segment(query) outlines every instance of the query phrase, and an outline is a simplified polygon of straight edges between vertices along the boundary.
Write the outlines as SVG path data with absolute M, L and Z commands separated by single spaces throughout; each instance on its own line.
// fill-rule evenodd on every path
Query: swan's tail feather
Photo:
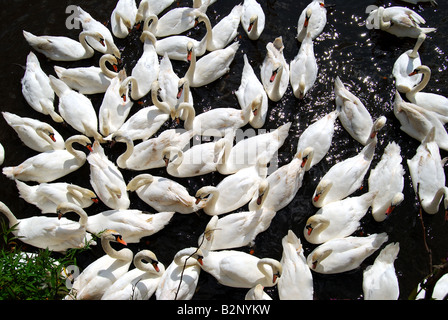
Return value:
M 33 200 L 33 196 L 35 193 L 34 187 L 30 186 L 19 180 L 16 180 L 16 185 L 19 192 L 20 197 L 23 198 L 26 202 L 33 203 L 34 199 Z
M 421 31 L 426 34 L 429 33 L 434 32 L 438 29 L 436 28 L 431 28 L 427 27 L 429 28 L 421 28 Z
M 395 243 L 391 243 L 387 245 L 384 249 L 382 249 L 377 258 L 379 260 L 385 263 L 393 263 L 396 258 L 397 258 L 399 251 L 399 243 L 397 242 Z
M 3 174 L 9 178 L 9 179 L 14 180 L 16 175 L 21 172 L 18 172 L 18 167 L 4 167 L 2 170 Z
M 63 72 L 67 69 L 60 66 L 54 66 L 54 70 L 56 74 L 59 78 L 62 78 L 63 76 Z

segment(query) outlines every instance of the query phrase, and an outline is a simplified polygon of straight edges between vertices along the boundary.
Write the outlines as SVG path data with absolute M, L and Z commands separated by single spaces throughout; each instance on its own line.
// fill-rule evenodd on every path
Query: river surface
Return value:
M 292 125 L 287 139 L 279 151 L 279 166 L 288 163 L 294 155 L 298 139 L 309 124 L 335 109 L 333 86 L 335 77 L 339 76 L 349 89 L 363 101 L 374 119 L 386 115 L 387 123 L 380 133 L 374 159 L 370 167 L 375 168 L 388 142 L 395 141 L 400 145 L 405 170 L 404 201 L 385 222 L 376 222 L 368 211 L 355 235 L 387 232 L 390 242 L 400 242 L 400 250 L 395 266 L 400 286 L 400 299 L 407 299 L 416 286 L 429 272 L 430 263 L 437 266 L 448 257 L 448 225 L 444 220 L 443 207 L 434 215 L 423 214 L 424 230 L 419 217 L 419 204 L 413 189 L 406 160 L 412 158 L 419 143 L 400 130 L 400 124 L 393 114 L 394 80 L 391 73 L 394 62 L 403 52 L 412 48 L 416 40 L 407 38 L 398 38 L 382 31 L 365 28 L 366 7 L 370 5 L 405 5 L 415 10 L 427 20 L 427 26 L 438 28 L 437 32 L 429 34 L 419 51 L 422 62 L 431 68 L 433 77 L 425 90 L 448 96 L 447 81 L 448 26 L 447 22 L 448 4 L 441 0 L 436 8 L 426 3 L 417 6 L 398 1 L 374 1 L 334 0 L 329 3 L 327 24 L 323 32 L 313 43 L 319 69 L 316 84 L 303 100 L 295 99 L 290 85 L 281 101 L 269 103 L 268 115 L 264 129 L 271 130 L 289 121 Z M 37 1 L 21 0 L 9 1 L 1 0 L 0 33 L 2 71 L 1 76 L 1 110 L 49 122 L 66 138 L 76 133 L 72 128 L 51 122 L 50 118 L 36 112 L 27 104 L 22 95 L 20 81 L 24 73 L 24 67 L 30 48 L 21 34 L 24 29 L 38 35 L 61 35 L 77 38 L 79 30 L 66 28 L 67 5 L 79 5 L 96 19 L 109 26 L 110 16 L 116 2 L 93 0 L 65 1 L 47 0 Z M 234 93 L 239 87 L 243 65 L 243 52 L 247 55 L 257 75 L 266 53 L 266 44 L 282 35 L 285 59 L 290 62 L 298 52 L 299 44 L 296 39 L 298 17 L 308 1 L 286 0 L 282 1 L 260 1 L 266 15 L 266 26 L 259 40 L 249 40 L 240 25 L 237 39 L 241 45 L 228 74 L 212 84 L 192 90 L 197 112 L 220 107 L 239 107 Z M 306 256 L 315 248 L 302 237 L 306 220 L 318 210 L 311 203 L 312 194 L 321 177 L 336 163 L 359 153 L 363 146 L 351 138 L 340 122 L 336 121 L 334 138 L 328 155 L 305 175 L 303 185 L 292 202 L 276 214 L 269 228 L 257 237 L 253 248 L 245 247 L 237 249 L 248 252 L 251 248 L 257 257 L 269 257 L 280 260 L 282 253 L 281 239 L 291 229 L 301 238 Z M 186 215 L 176 214 L 168 226 L 158 233 L 129 246 L 135 252 L 147 248 L 153 250 L 164 265 L 168 266 L 176 252 L 184 247 L 195 246 L 210 217 L 203 213 Z M 362 272 L 373 262 L 379 251 L 364 261 L 359 269 L 333 276 L 313 273 L 315 300 L 341 299 L 362 299 Z M 23 145 L 13 130 L 0 118 L 0 140 L 6 151 L 4 166 L 16 165 L 37 153 Z M 243 299 L 247 290 L 222 286 L 206 272 L 202 272 L 194 299 Z M 0 198 L 19 218 L 40 215 L 40 210 L 20 198 L 14 182 L 0 174 L 1 191 Z M 115 42 L 123 52 L 123 65 L 130 70 L 142 52 L 136 33 Z M 91 59 L 75 62 L 53 62 L 38 54 L 44 72 L 54 75 L 53 66 L 75 67 L 96 64 L 99 58 L 98 53 Z M 193 194 L 203 185 L 216 185 L 224 176 L 213 173 L 197 178 L 179 179 Z M 219 0 L 206 11 L 213 25 L 241 1 Z M 73 183 L 89 188 L 89 167 L 87 163 L 81 169 L 59 180 Z M 78 258 L 81 269 L 103 253 L 99 245 Z M 124 146 L 118 144 L 105 150 L 111 160 L 115 160 L 124 150 Z M 131 208 L 154 211 L 131 193 Z M 104 204 L 96 204 L 87 209 L 88 214 L 94 214 L 108 209 Z M 177 74 L 182 76 L 188 66 L 184 63 L 172 61 Z M 96 109 L 101 105 L 102 95 L 91 95 L 91 99 Z M 278 299 L 277 288 L 264 288 L 273 299 Z M 171 8 L 190 5 L 191 1 L 175 1 Z M 127 181 L 141 172 L 122 171 Z M 204 30 L 198 29 L 187 33 L 194 37 L 201 37 Z M 163 168 L 147 171 L 155 175 L 167 175 Z M 432 263 L 425 247 L 425 237 L 432 254 Z M 175 126 L 169 122 L 161 128 L 166 129 Z M 441 151 L 442 158 L 448 155 L 446 151 Z

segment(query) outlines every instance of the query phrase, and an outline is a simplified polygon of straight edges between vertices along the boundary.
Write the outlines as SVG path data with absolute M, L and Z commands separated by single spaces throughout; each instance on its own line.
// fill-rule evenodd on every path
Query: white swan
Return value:
M 259 39 L 260 35 L 264 31 L 266 18 L 263 9 L 259 3 L 255 0 L 244 0 L 243 5 L 243 11 L 241 15 L 241 24 L 243 27 L 250 40 L 255 40 Z
M 213 172 L 217 170 L 217 165 L 220 160 L 220 156 L 224 147 L 224 137 L 220 141 L 197 144 L 184 151 L 179 146 L 169 146 L 162 151 L 162 155 L 165 160 L 167 173 L 174 177 L 191 177 L 203 175 Z
M 169 118 L 171 113 L 169 103 L 158 100 L 158 90 L 160 86 L 158 81 L 153 81 L 151 88 L 151 96 L 153 104 L 155 105 L 142 108 L 135 113 L 123 123 L 123 125 L 116 131 L 125 132 L 131 140 L 147 140 L 154 135 Z M 124 87 L 120 87 L 120 94 L 122 93 L 121 90 Z
M 437 28 L 424 28 L 419 25 L 426 23 L 424 18 L 414 11 L 408 8 L 400 6 L 393 6 L 386 8 L 381 6 L 370 12 L 367 20 L 370 21 L 377 22 L 378 27 L 382 30 L 399 37 L 421 38 L 425 38 L 427 33 L 434 32 Z
M 394 106 L 394 114 L 401 124 L 400 129 L 416 140 L 422 142 L 428 134 L 431 129 L 435 128 L 435 139 L 440 149 L 448 150 L 448 134 L 443 123 L 445 123 L 444 119 L 448 119 L 448 117 L 442 118 L 440 114 L 430 111 L 415 104 L 404 101 L 401 97 L 398 90 L 395 95 Z
M 272 299 L 265 291 L 264 293 L 264 288 L 261 284 L 257 284 L 247 292 L 245 296 L 245 300 L 272 300 Z
M 349 91 L 344 85 L 338 75 L 335 80 L 334 89 L 337 110 L 339 111 L 338 117 L 343 126 L 352 137 L 363 145 L 367 145 L 372 141 L 376 139 L 378 131 L 383 128 L 387 120 L 385 116 L 381 116 L 374 123 L 369 112 L 359 98 Z
M 135 0 L 118 0 L 116 5 L 112 12 L 110 21 L 111 25 L 112 32 L 115 37 L 123 39 L 123 38 L 127 37 L 130 32 L 134 26 L 136 22 L 136 17 L 138 9 Z
M 56 213 L 58 205 L 63 202 L 68 202 L 73 203 L 82 208 L 86 208 L 90 206 L 94 203 L 98 203 L 98 199 L 96 195 L 92 190 L 73 184 L 64 182 L 48 183 L 43 183 L 36 185 L 29 185 L 19 180 L 16 180 L 16 185 L 19 192 L 19 196 L 29 203 L 33 204 L 40 209 L 42 213 Z
M 304 251 L 300 239 L 296 236 L 292 230 L 288 230 L 288 233 L 282 239 L 282 244 L 283 252 L 280 262 L 282 266 L 282 275 L 277 284 L 279 296 L 280 300 L 313 300 L 314 289 L 313 280 L 313 276 L 304 256 Z
M 268 97 L 261 82 L 257 77 L 248 59 L 246 53 L 243 55 L 244 65 L 241 78 L 241 82 L 239 87 L 235 94 L 241 109 L 249 108 L 252 110 L 249 121 L 250 125 L 254 128 L 261 128 L 264 124 L 266 119 L 268 108 Z
M 207 0 L 202 3 L 200 7 L 196 8 L 188 7 L 178 7 L 170 10 L 158 19 L 157 27 L 150 30 L 152 31 L 157 38 L 162 38 L 168 36 L 180 34 L 194 27 L 197 23 L 196 18 L 201 13 L 205 13 L 211 0 Z
M 445 177 L 444 166 L 448 158 L 441 159 L 439 148 L 435 140 L 435 130 L 433 128 L 417 149 L 413 158 L 407 160 L 407 162 L 411 176 L 412 183 L 414 191 L 419 198 L 422 208 L 426 213 L 433 214 L 439 212 L 439 206 L 443 198 L 443 206 L 446 211 L 448 207 L 448 189 L 445 185 Z
M 196 198 L 200 201 L 206 199 L 203 209 L 206 214 L 211 215 L 218 215 L 233 211 L 245 205 L 251 200 L 261 183 L 267 188 L 267 184 L 263 182 L 266 177 L 266 159 L 260 158 L 256 165 L 242 169 L 231 175 L 228 175 L 215 186 L 205 186 L 199 189 L 196 193 Z
M 420 56 L 417 50 L 413 49 L 414 50 L 408 50 L 400 55 L 393 65 L 392 74 L 395 80 L 395 86 L 398 91 L 402 93 L 408 92 L 421 81 L 422 77 L 420 73 L 409 76 L 417 67 L 421 65 L 421 61 Z
M 53 150 L 61 150 L 65 148 L 64 139 L 59 132 L 50 125 L 49 124 L 36 119 L 25 117 L 21 117 L 15 114 L 8 112 L 1 112 L 8 125 L 12 127 L 22 142 L 28 147 L 39 152 L 43 152 Z
M 174 71 L 171 61 L 166 52 L 160 62 L 160 67 L 159 74 L 158 78 L 159 88 L 158 92 L 162 101 L 168 104 L 171 112 L 175 114 L 175 111 L 181 102 L 191 102 L 194 106 L 193 96 L 184 77 L 182 82 L 179 77 Z
M 105 292 L 101 299 L 104 300 L 148 300 L 153 295 L 157 288 L 165 269 L 162 263 L 159 262 L 156 255 L 152 251 L 144 249 L 135 254 L 133 261 L 135 268 L 118 278 Z
M 375 233 L 368 236 L 362 237 L 357 237 L 351 236 L 343 238 L 338 238 L 330 240 L 316 247 L 307 257 L 307 263 L 312 271 L 323 274 L 335 274 L 357 269 L 365 259 L 373 254 L 377 250 L 389 239 L 386 233 Z
M 409 75 L 411 76 L 415 74 L 423 73 L 423 78 L 421 82 L 406 93 L 406 98 L 411 102 L 415 104 L 428 110 L 433 111 L 445 117 L 448 117 L 448 98 L 439 94 L 432 93 L 426 92 L 421 92 L 426 86 L 430 80 L 431 72 L 430 68 L 424 65 L 420 65 L 413 70 Z
M 251 110 L 248 108 L 242 110 L 234 108 L 215 108 L 197 115 L 191 102 L 181 102 L 177 109 L 175 118 L 180 118 L 181 114 L 185 118 L 184 125 L 185 129 L 193 132 L 194 135 L 222 137 L 228 132 L 233 132 L 247 124 L 249 120 Z
M 63 119 L 73 128 L 86 136 L 95 138 L 97 140 L 102 141 L 102 137 L 98 131 L 98 121 L 97 114 L 90 99 L 85 96 L 84 95 L 73 90 L 61 80 L 51 75 L 50 76 L 50 83 L 53 89 L 59 98 L 59 106 L 58 104 L 59 111 Z
M 155 47 L 156 39 L 153 34 L 147 31 L 144 31 L 140 38 L 143 43 L 144 41 L 144 50 L 133 69 L 132 68 L 131 76 L 128 77 L 122 82 L 120 92 L 125 92 L 131 83 L 131 98 L 134 100 L 138 100 L 144 97 L 151 89 L 153 82 L 157 80 L 160 67 L 157 53 Z
M 336 238 L 343 238 L 352 234 L 359 228 L 361 219 L 366 215 L 377 193 L 371 191 L 360 196 L 350 197 L 329 203 L 322 207 L 317 212 L 307 219 L 306 225 L 304 228 L 304 236 L 307 241 L 313 244 L 320 244 Z
M 120 234 L 113 230 L 106 230 L 101 235 L 101 246 L 106 254 L 89 264 L 74 280 L 72 287 L 65 300 L 99 300 L 104 294 L 107 289 L 118 279 L 128 271 L 133 259 L 133 253 L 129 248 L 124 248 L 118 251 L 111 246 L 110 242 L 117 242 L 126 246 L 126 243 Z
M 290 63 L 290 81 L 293 91 L 294 96 L 299 99 L 305 98 L 305 96 L 313 86 L 317 78 L 318 68 L 316 59 L 314 53 L 314 44 L 309 33 L 303 40 L 300 47 L 299 51 L 295 57 Z
M 385 149 L 380 161 L 376 166 L 370 170 L 370 174 L 368 180 L 368 188 L 370 192 L 378 192 L 372 204 L 372 215 L 376 221 L 380 222 L 385 220 L 392 212 L 404 199 L 403 191 L 404 185 L 404 169 L 401 163 L 402 159 L 400 152 L 401 150 L 399 145 L 394 142 L 389 142 Z
M 261 208 L 272 210 L 276 212 L 279 211 L 285 207 L 293 200 L 301 186 L 305 172 L 309 170 L 313 155 L 313 149 L 309 147 L 302 152 L 298 152 L 292 160 L 288 163 L 279 168 L 269 175 L 266 179 L 268 185 L 267 190 L 259 189 L 255 194 L 249 204 L 249 210 L 257 210 Z
M 211 83 L 217 80 L 225 74 L 229 72 L 230 68 L 230 65 L 233 61 L 240 44 L 239 42 L 235 42 L 224 48 L 223 49 L 215 50 L 203 56 L 198 60 L 196 62 L 196 56 L 195 49 L 192 42 L 187 43 L 187 49 L 191 58 L 189 58 L 190 62 L 189 67 L 184 76 L 184 77 L 188 79 L 190 87 L 200 87 Z
M 66 68 L 59 66 L 54 66 L 54 69 L 59 79 L 63 81 L 71 88 L 83 94 L 90 94 L 105 93 L 110 84 L 112 79 L 116 77 L 119 73 L 111 71 L 105 63 L 109 63 L 115 70 L 117 67 L 118 61 L 116 57 L 110 54 L 105 54 L 100 58 L 99 67 L 93 66 L 86 67 Z
M 146 18 L 152 14 L 156 15 L 157 16 L 170 6 L 173 4 L 174 0 L 143 0 L 141 1 L 140 1 L 136 15 L 136 23 L 139 23 L 146 20 Z
M 325 174 L 321 179 L 316 188 L 313 195 L 312 200 L 313 205 L 317 207 L 322 207 L 330 202 L 340 200 L 348 196 L 360 188 L 364 178 L 369 168 L 375 152 L 376 142 L 373 141 L 362 149 L 358 154 L 354 156 L 341 161 L 333 165 Z
M 283 51 L 284 47 L 281 36 L 276 38 L 273 42 L 269 42 L 266 46 L 267 53 L 262 63 L 260 71 L 261 81 L 268 95 L 269 99 L 275 102 L 279 101 L 284 95 L 289 84 L 290 75 L 289 74 L 289 66 L 284 57 Z
M 234 133 L 229 133 L 224 137 L 226 140 L 224 151 L 220 162 L 217 167 L 218 172 L 226 175 L 235 173 L 239 170 L 245 168 L 255 165 L 261 156 L 265 157 L 267 162 L 276 161 L 275 156 L 279 149 L 284 143 L 289 134 L 289 130 L 291 126 L 292 122 L 287 122 L 276 129 L 266 133 L 262 133 L 240 140 L 232 147 L 233 141 Z
M 304 131 L 300 134 L 296 149 L 296 153 L 303 152 L 306 148 L 311 147 L 313 148 L 313 156 L 310 160 L 310 168 L 320 162 L 327 154 L 331 146 L 334 134 L 335 128 L 335 122 L 337 118 L 339 111 L 336 110 L 329 113 L 312 123 L 307 126 Z
M 229 44 L 234 40 L 237 35 L 243 8 L 242 4 L 238 4 L 234 6 L 229 14 L 223 17 L 211 29 L 211 24 L 208 18 L 204 21 L 206 25 L 207 29 L 206 39 L 207 39 L 206 47 L 208 51 L 213 51 L 225 48 Z
M 120 93 L 120 88 L 126 77 L 125 70 L 121 70 L 116 77 L 112 78 L 110 83 L 103 96 L 103 99 L 99 108 L 98 114 L 99 128 L 99 132 L 104 136 L 108 136 L 118 130 L 125 122 L 134 104 L 134 102 L 130 99 L 123 99 Z
M 313 40 L 320 35 L 324 28 L 326 24 L 327 20 L 327 10 L 323 0 L 312 0 L 302 11 L 300 15 L 298 20 L 297 35 L 297 39 L 300 43 L 305 38 L 307 33 L 310 33 L 311 39 Z
M 79 42 L 70 38 L 61 36 L 37 36 L 27 31 L 23 30 L 23 34 L 26 40 L 31 47 L 38 52 L 44 54 L 49 59 L 55 61 L 76 61 L 93 57 L 94 53 L 94 49 L 87 43 L 86 37 L 89 36 L 102 44 L 103 39 L 101 34 L 97 32 L 82 31 L 79 35 Z
M 207 36 L 210 31 L 211 27 L 207 27 L 207 34 L 203 38 L 199 40 L 183 35 L 173 35 L 168 37 L 157 39 L 157 42 L 155 44 L 156 51 L 158 55 L 163 56 L 167 54 L 170 59 L 174 60 L 183 61 L 187 62 L 188 52 L 187 45 L 190 41 L 193 45 L 197 56 L 201 56 L 205 54 L 207 47 L 207 43 L 208 39 Z M 157 27 L 158 21 L 158 17 L 152 14 L 145 21 L 145 30 L 152 30 Z M 207 15 L 203 13 L 199 13 L 196 19 L 197 23 L 203 22 L 208 19 Z
M 22 79 L 21 78 L 22 92 L 23 96 L 29 105 L 36 111 L 45 115 L 49 115 L 54 121 L 59 123 L 64 121 L 60 115 L 55 112 L 54 103 L 54 98 L 55 94 L 50 84 L 50 79 L 41 68 L 38 58 L 33 52 L 30 52 L 27 57 L 25 73 Z
M 153 214 L 136 209 L 120 209 L 116 210 L 108 210 L 95 214 L 89 216 L 86 226 L 86 229 L 93 234 L 101 234 L 104 230 L 111 229 L 115 230 L 125 238 L 127 243 L 138 243 L 142 237 L 149 236 L 156 233 L 165 227 L 169 222 L 174 214 L 174 212 L 162 212 Z M 57 207 L 57 212 L 61 216 L 68 212 L 74 212 L 81 216 L 87 215 L 81 207 L 74 203 L 72 203 L 61 201 Z
M 96 20 L 87 12 L 79 6 L 77 8 L 77 13 L 74 19 L 80 22 L 84 31 L 94 32 L 98 32 L 102 37 L 104 43 L 105 41 L 105 46 L 97 41 L 92 41 L 91 37 L 87 36 L 87 41 L 95 50 L 104 54 L 112 54 L 117 58 L 121 58 L 121 52 L 115 44 L 114 39 L 110 30 L 102 23 Z
M 79 222 L 74 221 L 67 219 L 58 219 L 58 217 L 34 216 L 27 218 L 17 219 L 8 207 L 2 202 L 0 202 L 0 211 L 5 215 L 9 222 L 9 227 L 15 226 L 12 233 L 22 242 L 37 248 L 45 249 L 47 248 L 52 251 L 63 252 L 70 248 L 82 248 L 86 246 L 90 240 L 92 244 L 96 244 L 92 239 L 91 234 L 86 232 L 85 228 L 87 216 L 81 218 Z
M 74 149 L 72 145 L 76 142 L 86 147 L 91 150 L 91 142 L 89 138 L 81 135 L 76 135 L 69 138 L 65 141 L 65 150 L 57 150 L 47 151 L 31 157 L 26 160 L 17 166 L 7 167 L 3 167 L 3 172 L 9 179 L 18 179 L 24 181 L 35 181 L 41 183 L 53 181 L 79 169 L 86 161 L 86 155 L 83 151 Z
M 128 209 L 130 205 L 130 201 L 126 187 L 126 183 L 121 172 L 117 167 L 114 162 L 110 161 L 104 152 L 103 148 L 98 141 L 94 141 L 91 153 L 87 156 L 87 160 L 90 166 L 90 182 L 99 199 L 107 206 L 112 209 Z
M 197 260 L 201 258 L 197 254 L 197 248 L 184 248 L 176 253 L 172 261 L 163 274 L 155 293 L 156 299 L 159 300 L 191 300 L 196 290 L 201 271 L 200 262 Z
M 282 272 L 282 266 L 279 261 L 271 258 L 259 258 L 246 252 L 233 250 L 213 251 L 206 251 L 202 252 L 199 248 L 199 255 L 202 255 L 202 260 L 201 269 L 213 276 L 220 284 L 231 287 L 238 288 L 251 288 L 260 283 L 265 287 L 271 287 L 277 284 L 278 280 Z
M 248 246 L 253 246 L 256 236 L 269 228 L 272 220 L 276 214 L 276 212 L 269 209 L 260 209 L 253 211 L 244 211 L 231 213 L 219 218 L 217 215 L 212 216 L 204 232 L 198 239 L 198 245 L 203 243 L 205 235 L 205 243 L 200 247 L 204 250 L 217 250 L 237 248 Z
M 398 300 L 399 296 L 399 283 L 394 266 L 394 262 L 398 255 L 399 251 L 399 243 L 390 243 L 383 249 L 382 249 L 372 265 L 368 266 L 363 273 L 363 281 L 362 286 L 363 288 L 364 300 Z
M 190 141 L 192 137 L 191 132 L 179 132 L 175 129 L 164 130 L 158 137 L 146 140 L 134 146 L 134 143 L 126 133 L 122 131 L 115 132 L 112 136 L 112 140 L 126 143 L 126 151 L 117 158 L 116 162 L 118 166 L 123 169 L 136 170 L 140 171 L 155 168 L 161 168 L 166 166 L 166 162 L 164 159 L 164 150 L 169 147 L 177 147 L 182 150 Z
M 167 178 L 155 176 L 148 174 L 139 174 L 130 180 L 127 186 L 127 190 L 136 192 L 139 198 L 156 210 L 160 212 L 167 211 L 174 211 L 183 214 L 189 214 L 200 210 L 204 206 L 204 202 L 198 203 L 196 202 L 196 198 L 190 195 L 187 188 L 175 181 Z

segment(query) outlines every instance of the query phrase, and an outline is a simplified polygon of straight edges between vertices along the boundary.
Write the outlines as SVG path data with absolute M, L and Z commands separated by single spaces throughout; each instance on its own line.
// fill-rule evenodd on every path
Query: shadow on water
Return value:
M 400 242 L 400 252 L 395 264 L 401 290 L 400 299 L 406 299 L 419 282 L 429 271 L 428 256 L 423 243 L 423 231 L 418 217 L 419 209 L 405 160 L 412 158 L 419 143 L 402 132 L 393 112 L 394 83 L 391 73 L 393 64 L 400 54 L 413 46 L 414 40 L 397 38 L 377 30 L 368 30 L 364 25 L 366 5 L 354 0 L 346 1 L 332 0 L 334 5 L 328 12 L 328 21 L 323 33 L 316 39 L 314 48 L 319 70 L 318 79 L 309 94 L 302 100 L 295 99 L 290 85 L 281 101 L 269 103 L 269 111 L 265 129 L 274 129 L 288 121 L 292 122 L 290 133 L 279 153 L 279 165 L 288 163 L 293 157 L 298 139 L 309 124 L 335 109 L 333 86 L 334 80 L 338 75 L 349 89 L 363 101 L 374 119 L 382 115 L 386 116 L 388 122 L 381 132 L 371 168 L 375 167 L 389 141 L 395 141 L 400 144 L 405 170 L 405 202 L 383 223 L 375 222 L 368 212 L 356 236 L 385 231 L 389 236 L 389 242 Z M 23 0 L 10 2 L 0 14 L 0 40 L 2 44 L 1 110 L 50 122 L 49 118 L 32 110 L 22 96 L 20 81 L 27 56 L 30 50 L 22 35 L 23 28 L 36 34 L 63 35 L 76 38 L 79 30 L 65 28 L 66 6 L 70 4 L 80 5 L 96 19 L 108 25 L 111 13 L 115 5 L 114 1 L 85 0 L 76 2 L 70 1 L 63 2 L 52 0 L 33 2 Z M 282 1 L 259 1 L 266 12 L 266 28 L 258 41 L 250 41 L 240 26 L 237 38 L 241 45 L 228 74 L 210 85 L 193 90 L 196 110 L 206 110 L 219 107 L 239 107 L 234 94 L 240 83 L 244 52 L 258 76 L 266 52 L 265 45 L 281 35 L 285 46 L 284 53 L 288 63 L 296 56 L 300 45 L 295 38 L 298 16 L 309 1 Z M 306 256 L 314 247 L 303 239 L 303 229 L 307 218 L 316 212 L 310 201 L 315 188 L 321 177 L 337 162 L 357 154 L 363 147 L 354 141 L 337 121 L 332 145 L 326 158 L 308 172 L 297 195 L 287 207 L 277 213 L 268 229 L 257 237 L 253 248 L 256 256 L 280 259 L 282 254 L 281 240 L 290 228 L 301 237 Z M 446 14 L 448 5 L 440 0 L 438 8 L 425 4 L 416 6 L 408 5 L 426 18 L 429 26 L 438 27 L 437 32 L 430 34 L 420 49 L 421 60 L 434 71 L 427 90 L 448 96 L 446 89 L 448 60 L 445 53 L 448 49 Z M 200 213 L 188 215 L 176 214 L 168 226 L 158 233 L 130 246 L 136 252 L 144 248 L 151 248 L 166 267 L 177 251 L 188 246 L 195 246 L 210 217 Z M 362 299 L 362 273 L 366 266 L 372 264 L 377 254 L 373 254 L 356 270 L 342 274 L 328 276 L 314 273 L 315 299 Z M 438 264 L 448 256 L 448 229 L 442 208 L 437 215 L 423 215 L 426 237 L 433 256 L 433 263 Z M 1 116 L 0 141 L 5 146 L 6 156 L 4 166 L 16 165 L 36 153 L 26 147 Z M 243 299 L 247 290 L 221 286 L 210 276 L 202 271 L 194 299 Z M 14 182 L 0 174 L 1 191 L 0 199 L 20 218 L 41 214 L 37 208 L 20 198 Z M 123 51 L 123 65 L 130 71 L 142 52 L 141 44 L 136 33 L 116 42 Z M 50 61 L 42 55 L 37 55 L 46 74 L 54 74 L 53 66 L 73 67 L 97 64 L 99 57 L 97 53 L 93 58 L 72 63 Z M 187 179 L 175 179 L 185 185 L 194 194 L 201 186 L 217 184 L 223 177 L 216 172 L 202 177 Z M 213 4 L 207 12 L 213 25 L 241 1 L 227 0 Z M 87 164 L 76 172 L 60 179 L 89 188 L 89 168 Z M 83 268 L 103 252 L 99 246 L 78 260 Z M 115 160 L 124 150 L 125 146 L 117 144 L 112 148 L 105 148 L 110 160 Z M 131 197 L 131 208 L 153 211 L 133 193 Z M 70 127 L 52 123 L 65 138 L 77 133 Z M 173 61 L 173 66 L 177 75 L 183 75 L 187 67 L 184 63 Z M 109 208 L 99 204 L 88 208 L 88 214 L 95 214 Z M 376 5 L 407 5 L 399 1 L 371 1 Z M 91 99 L 96 109 L 101 105 L 102 95 L 91 95 Z M 122 171 L 127 182 L 140 172 Z M 204 34 L 204 30 L 196 29 L 187 33 L 198 38 Z M 274 298 L 278 297 L 275 287 L 264 289 Z M 163 168 L 149 171 L 155 175 L 167 175 Z M 189 6 L 191 1 L 176 1 L 174 5 Z M 169 121 L 161 130 L 176 126 Z M 442 158 L 448 155 L 445 151 L 441 151 Z M 140 107 L 134 106 L 131 115 Z M 249 246 L 239 250 L 249 251 Z

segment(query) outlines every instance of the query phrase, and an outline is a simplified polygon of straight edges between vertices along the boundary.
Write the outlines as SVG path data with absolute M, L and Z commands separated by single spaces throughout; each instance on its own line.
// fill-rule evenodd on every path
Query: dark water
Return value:
M 437 215 L 423 215 L 424 232 L 420 221 L 418 201 L 413 191 L 406 160 L 412 158 L 419 143 L 409 137 L 399 129 L 399 123 L 393 113 L 394 82 L 391 73 L 393 64 L 402 52 L 412 48 L 415 40 L 406 38 L 400 39 L 378 30 L 369 30 L 365 27 L 366 9 L 367 5 L 407 5 L 426 18 L 428 26 L 437 27 L 438 31 L 429 35 L 419 52 L 423 63 L 432 69 L 432 78 L 426 90 L 448 96 L 446 87 L 448 60 L 445 53 L 448 49 L 447 32 L 448 4 L 441 0 L 437 8 L 426 4 L 415 6 L 399 1 L 348 1 L 334 0 L 326 4 L 335 4 L 328 12 L 328 21 L 323 33 L 315 40 L 314 48 L 319 70 L 318 78 L 314 87 L 301 102 L 294 97 L 290 85 L 282 100 L 276 103 L 270 102 L 265 129 L 273 129 L 288 121 L 292 122 L 290 133 L 279 153 L 280 165 L 288 163 L 293 156 L 299 136 L 311 122 L 334 110 L 333 81 L 337 75 L 365 104 L 374 119 L 382 115 L 387 116 L 387 123 L 380 135 L 372 168 L 377 164 L 386 145 L 392 140 L 400 144 L 405 171 L 405 200 L 385 222 L 377 223 L 368 212 L 357 235 L 385 232 L 389 235 L 389 242 L 400 242 L 400 251 L 395 266 L 400 285 L 400 299 L 406 299 L 417 285 L 429 272 L 430 259 L 424 245 L 424 236 L 432 253 L 432 264 L 438 264 L 448 257 L 448 228 L 442 207 Z M 39 35 L 63 35 L 76 38 L 79 31 L 66 29 L 65 25 L 67 5 L 79 5 L 99 21 L 108 23 L 116 2 L 95 0 L 71 1 L 9 1 L 1 0 L 0 33 L 2 74 L 0 78 L 2 91 L 0 110 L 51 122 L 50 118 L 35 112 L 22 97 L 20 81 L 24 72 L 22 67 L 30 50 L 22 35 L 23 28 Z M 265 45 L 279 36 L 283 37 L 285 58 L 289 63 L 298 52 L 299 44 L 295 39 L 298 17 L 308 1 L 287 0 L 283 1 L 260 1 L 266 15 L 266 28 L 258 41 L 250 41 L 240 26 L 238 38 L 241 45 L 228 75 L 208 86 L 194 89 L 193 93 L 196 108 L 204 110 L 217 107 L 239 107 L 234 93 L 239 86 L 243 64 L 243 53 L 246 53 L 257 75 L 266 52 Z M 282 252 L 281 240 L 290 228 L 302 239 L 306 255 L 315 247 L 303 240 L 302 231 L 307 218 L 317 211 L 311 204 L 311 197 L 317 184 L 329 168 L 337 162 L 357 154 L 363 147 L 354 141 L 337 121 L 333 142 L 327 157 L 307 173 L 302 187 L 290 205 L 276 214 L 268 230 L 256 237 L 255 256 L 280 259 Z M 174 254 L 182 248 L 195 245 L 210 217 L 204 214 L 180 215 L 176 214 L 169 225 L 157 234 L 143 239 L 141 243 L 129 246 L 134 252 L 146 248 L 153 250 L 165 266 L 170 263 Z M 372 264 L 378 252 L 364 261 L 360 269 L 337 275 L 320 275 L 313 272 L 315 299 L 362 299 L 362 273 L 366 266 Z M 4 166 L 16 165 L 36 153 L 23 145 L 13 130 L 9 128 L 1 116 L 0 140 L 6 151 Z M 206 273 L 202 272 L 194 299 L 243 299 L 248 290 L 223 287 Z M 19 197 L 14 182 L 0 175 L 1 191 L 0 198 L 19 218 L 39 215 L 40 211 Z M 115 42 L 123 52 L 123 65 L 130 70 L 141 52 L 136 33 Z M 218 0 L 207 11 L 213 25 L 241 1 L 231 0 Z M 178 179 L 193 193 L 203 185 L 216 185 L 223 177 L 217 174 L 210 174 L 196 179 Z M 98 63 L 99 54 L 87 60 L 72 63 L 52 62 L 38 54 L 43 70 L 52 75 L 54 64 L 66 67 L 85 66 Z M 61 179 L 89 188 L 89 167 L 88 163 L 76 172 Z M 99 247 L 79 257 L 80 268 L 84 268 L 93 259 L 103 254 Z M 131 208 L 153 211 L 132 193 Z M 74 134 L 75 130 L 58 124 L 50 123 L 66 138 Z M 105 149 L 112 161 L 125 149 L 117 144 L 113 149 Z M 99 203 L 88 208 L 89 215 L 109 209 Z M 185 72 L 187 65 L 173 61 L 174 70 L 180 75 Z M 91 95 L 94 104 L 98 109 L 102 99 L 102 95 Z M 127 181 L 141 172 L 122 171 Z M 278 298 L 275 287 L 264 289 L 274 298 Z M 204 30 L 192 30 L 190 36 L 202 36 Z M 173 5 L 188 6 L 192 1 L 178 1 Z M 165 175 L 163 169 L 149 171 L 155 175 Z M 163 129 L 174 126 L 169 122 Z M 245 246 L 239 250 L 249 251 Z M 448 155 L 441 151 L 442 158 Z

